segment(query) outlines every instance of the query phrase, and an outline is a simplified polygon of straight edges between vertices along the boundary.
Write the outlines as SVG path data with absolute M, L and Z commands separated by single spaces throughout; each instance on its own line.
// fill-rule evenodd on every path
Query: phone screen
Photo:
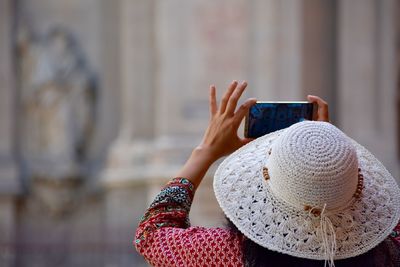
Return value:
M 246 117 L 245 126 L 245 137 L 252 138 L 256 138 L 275 131 L 286 128 L 298 122 L 305 120 L 312 120 L 314 110 L 313 105 L 315 104 L 303 101 L 301 102 L 258 102 L 250 108 L 249 112 Z

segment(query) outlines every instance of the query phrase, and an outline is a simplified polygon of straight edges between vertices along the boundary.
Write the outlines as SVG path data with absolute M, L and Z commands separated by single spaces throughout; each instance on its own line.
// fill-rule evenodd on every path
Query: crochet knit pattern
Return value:
M 400 213 L 400 191 L 392 176 L 385 168 L 370 152 L 329 123 L 308 121 L 296 124 L 286 129 L 259 138 L 233 153 L 219 167 L 214 178 L 214 188 L 217 199 L 224 212 L 243 234 L 260 245 L 272 250 L 299 257 L 320 260 L 327 259 L 323 237 L 335 240 L 335 259 L 349 258 L 366 252 L 382 242 L 391 232 L 398 222 Z M 333 227 L 333 231 L 327 233 L 321 226 L 321 218 L 304 209 L 304 204 L 323 209 L 325 205 L 324 215 Z M 359 167 L 364 177 L 362 193 L 358 198 L 353 197 L 357 187 L 357 173 Z M 263 170 L 264 166 L 268 167 L 270 178 L 265 182 Z

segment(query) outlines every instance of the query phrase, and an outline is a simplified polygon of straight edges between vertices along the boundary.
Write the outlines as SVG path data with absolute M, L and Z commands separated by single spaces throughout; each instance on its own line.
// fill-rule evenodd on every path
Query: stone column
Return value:
M 337 28 L 337 0 L 303 0 L 302 11 L 302 19 L 303 31 L 301 32 L 302 40 L 302 74 L 301 89 L 304 97 L 308 94 L 318 95 L 324 99 L 329 103 L 330 118 L 332 122 L 336 123 L 337 85 Z
M 13 53 L 12 45 L 13 1 L 9 0 L 1 0 L 0 3 L 0 100 L 0 162 L 0 255 L 0 266 L 13 266 L 15 257 L 15 235 L 16 231 L 15 204 L 15 198 L 17 194 L 21 192 L 20 184 L 15 157 L 15 128 L 16 116 L 14 76 Z
M 15 199 L 13 196 L 9 196 L 2 194 L 0 197 L 0 247 L 0 265 L 2 266 L 9 267 L 14 266 L 16 257 L 16 233 L 17 229 L 16 220 Z
M 149 155 L 152 150 L 152 141 L 154 134 L 154 110 L 156 105 L 156 101 L 154 93 L 155 87 L 156 70 L 154 67 L 155 54 L 154 25 L 154 2 L 141 0 L 132 1 L 128 0 L 121 0 L 116 2 L 118 9 L 119 23 L 115 30 L 119 31 L 118 35 L 119 54 L 118 52 L 120 74 L 119 78 L 120 82 L 120 88 L 115 88 L 119 91 L 120 99 L 119 104 L 120 120 L 117 139 L 114 142 L 111 147 L 108 159 L 107 168 L 102 178 L 103 183 L 110 183 L 114 184 L 127 182 L 129 183 L 135 180 L 141 180 L 144 176 L 141 169 L 135 169 L 136 166 L 140 167 L 147 163 Z
M 250 47 L 249 52 L 250 60 L 249 79 L 254 83 L 254 95 L 261 100 L 304 100 L 301 86 L 302 56 L 302 1 L 278 0 L 258 0 L 253 2 L 252 9 L 250 33 Z
M 111 145 L 106 168 L 101 177 L 100 184 L 104 192 L 104 220 L 105 228 L 104 243 L 113 249 L 113 253 L 105 257 L 105 266 L 116 266 L 133 264 L 137 266 L 146 266 L 143 258 L 134 252 L 133 245 L 135 230 L 140 218 L 148 204 L 148 182 L 153 176 L 149 163 L 153 151 L 154 121 L 154 112 L 156 101 L 154 93 L 155 89 L 155 73 L 154 62 L 156 53 L 154 35 L 154 0 L 120 0 L 108 3 L 108 1 L 103 2 L 104 8 L 109 16 L 118 21 L 112 29 L 109 25 L 108 29 L 117 40 L 113 43 L 118 45 L 115 63 L 119 69 L 118 88 L 106 88 L 113 91 L 117 90 L 120 97 L 118 105 L 120 114 L 117 139 Z M 112 5 L 113 15 L 108 11 L 112 8 L 107 5 Z
M 372 151 L 383 163 L 395 177 L 399 177 L 399 164 L 396 135 L 396 75 L 397 71 L 396 58 L 396 22 L 395 18 L 399 15 L 395 6 L 397 1 L 391 0 L 376 1 L 370 0 L 357 0 L 351 1 L 341 0 L 339 4 L 339 23 L 338 27 L 339 33 L 339 53 L 338 112 L 339 126 L 352 137 Z

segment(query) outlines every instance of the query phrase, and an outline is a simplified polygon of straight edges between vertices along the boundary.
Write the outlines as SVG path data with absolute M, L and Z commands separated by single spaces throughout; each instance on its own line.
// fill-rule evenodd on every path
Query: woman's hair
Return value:
M 276 267 L 274 266 L 285 267 L 293 266 L 300 267 L 319 267 L 324 266 L 324 260 L 314 260 L 295 257 L 270 250 L 259 245 L 246 237 L 242 243 L 243 261 L 245 267 Z M 393 266 L 400 266 L 400 251 L 393 242 L 392 240 L 386 238 L 386 240 L 373 249 L 359 256 L 341 260 L 335 260 L 335 267 L 356 267 L 361 266 L 365 267 L 382 266 L 388 267 Z M 227 218 L 227 226 L 232 232 L 241 234 L 237 227 Z

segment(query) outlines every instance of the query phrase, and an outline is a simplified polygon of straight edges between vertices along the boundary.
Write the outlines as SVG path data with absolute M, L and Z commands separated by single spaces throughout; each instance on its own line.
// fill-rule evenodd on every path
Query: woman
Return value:
M 238 138 L 237 131 L 242 119 L 256 100 L 248 99 L 236 110 L 238 100 L 247 86 L 246 82 L 239 83 L 234 80 L 225 93 L 219 105 L 217 105 L 215 85 L 210 87 L 210 121 L 201 144 L 196 147 L 186 163 L 174 179 L 169 182 L 157 196 L 143 217 L 136 233 L 135 244 L 137 250 L 153 266 L 321 266 L 327 263 L 331 266 L 399 266 L 400 228 L 397 224 L 400 216 L 400 191 L 393 178 L 379 162 L 365 149 L 329 123 L 328 106 L 321 98 L 309 96 L 309 101 L 318 103 L 317 122 L 302 122 L 254 140 Z M 209 167 L 218 159 L 230 154 L 219 167 L 214 177 L 214 190 L 218 201 L 228 219 L 228 228 L 215 228 L 190 227 L 188 216 L 194 194 Z

